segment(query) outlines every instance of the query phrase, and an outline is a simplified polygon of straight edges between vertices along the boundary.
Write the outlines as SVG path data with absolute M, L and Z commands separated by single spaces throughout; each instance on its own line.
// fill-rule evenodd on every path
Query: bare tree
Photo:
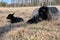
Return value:
M 24 0 L 20 1 L 22 0 L 11 0 L 14 7 L 16 6 L 20 7 L 18 6 L 38 6 L 42 4 L 43 4 L 43 3 L 44 1 L 47 6 L 48 5 L 57 4 L 60 4 L 60 0 L 56 0 L 52 1 L 50 0 L 52 2 L 49 2 L 49 0 Z M 40 2 L 42 1 L 43 1 L 43 2 Z M 21 2 L 21 3 L 20 4 L 20 2 Z
M 13 7 L 17 6 L 15 4 L 15 0 L 11 0 L 12 3 L 11 3 Z

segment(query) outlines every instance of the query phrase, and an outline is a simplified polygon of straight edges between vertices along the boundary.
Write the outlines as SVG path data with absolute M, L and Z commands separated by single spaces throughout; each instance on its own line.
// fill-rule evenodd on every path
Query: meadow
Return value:
M 29 20 L 31 16 L 34 9 L 38 7 L 0 7 L 0 40 L 60 40 L 60 19 L 47 21 L 43 21 L 36 24 L 29 24 L 25 23 L 28 21 L 26 20 Z M 9 22 L 7 21 L 10 21 L 6 19 L 7 15 L 11 13 L 15 13 L 15 15 L 14 16 L 23 18 L 24 20 L 24 22 L 21 22 L 12 24 Z M 55 6 L 59 9 L 57 10 L 60 10 L 60 6 Z

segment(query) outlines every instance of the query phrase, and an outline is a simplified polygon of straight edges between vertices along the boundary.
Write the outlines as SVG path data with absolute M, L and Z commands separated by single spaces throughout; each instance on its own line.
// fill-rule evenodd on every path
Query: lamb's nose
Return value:
M 8 19 L 9 19 L 9 17 L 5 18 Z

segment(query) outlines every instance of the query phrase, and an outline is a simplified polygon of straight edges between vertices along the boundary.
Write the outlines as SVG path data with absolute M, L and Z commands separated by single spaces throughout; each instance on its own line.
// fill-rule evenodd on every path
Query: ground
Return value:
M 28 19 L 30 19 L 31 14 L 32 16 L 32 11 L 36 8 L 38 7 L 17 7 L 19 8 L 13 7 L 15 8 L 12 7 L 8 8 L 10 7 L 3 8 L 5 7 L 0 7 L 0 40 L 60 40 L 60 19 L 48 21 L 43 21 L 36 24 L 28 24 L 26 23 Z M 23 18 L 24 20 L 24 22 L 21 22 L 12 24 L 6 21 L 10 21 L 6 19 L 7 15 L 11 13 L 15 13 L 15 15 L 14 16 Z M 60 6 L 56 6 L 59 10 L 60 10 Z

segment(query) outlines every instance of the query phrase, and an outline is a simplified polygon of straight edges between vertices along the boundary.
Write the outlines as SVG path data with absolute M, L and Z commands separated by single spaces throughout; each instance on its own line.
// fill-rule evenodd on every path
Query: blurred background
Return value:
M 60 5 L 60 0 L 0 0 L 0 7 L 19 7 L 32 6 L 40 6 L 44 3 L 48 5 Z

